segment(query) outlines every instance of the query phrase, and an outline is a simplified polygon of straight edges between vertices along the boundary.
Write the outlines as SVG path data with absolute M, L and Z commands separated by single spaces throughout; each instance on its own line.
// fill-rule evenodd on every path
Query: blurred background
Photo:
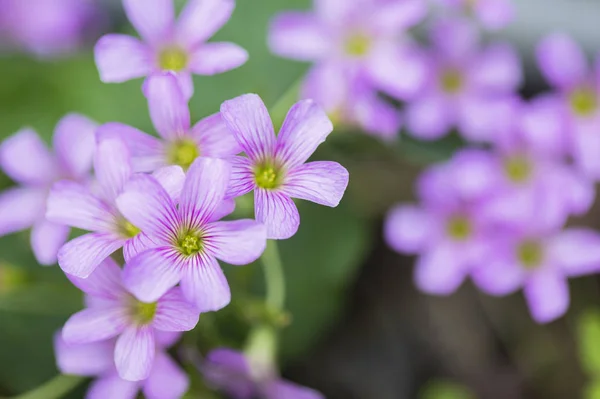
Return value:
M 411 280 L 413 259 L 396 254 L 386 247 L 381 235 L 383 216 L 392 203 L 413 200 L 413 185 L 420 170 L 428 164 L 448 158 L 463 143 L 455 136 L 427 145 L 404 136 L 389 146 L 359 132 L 335 131 L 315 157 L 338 160 L 350 170 L 351 183 L 343 203 L 335 210 L 303 202 L 300 206 L 302 222 L 298 235 L 280 244 L 287 280 L 290 325 L 284 330 L 280 362 L 284 376 L 322 391 L 329 399 L 489 399 L 579 399 L 593 379 L 585 370 L 581 354 L 594 353 L 595 345 L 600 345 L 600 328 L 581 319 L 600 306 L 600 285 L 596 276 L 571 280 L 572 304 L 566 317 L 544 326 L 533 323 L 520 293 L 499 299 L 483 295 L 468 282 L 454 295 L 441 298 L 418 293 Z M 145 100 L 140 91 L 141 80 L 114 85 L 100 83 L 91 50 L 95 39 L 105 32 L 135 33 L 123 14 L 119 0 L 97 0 L 101 15 L 85 23 L 85 43 L 75 52 L 52 58 L 13 51 L 6 35 L 0 41 L 0 140 L 24 126 L 32 126 L 48 141 L 59 118 L 69 112 L 80 112 L 99 122 L 120 121 L 153 133 Z M 57 374 L 51 339 L 68 317 L 81 308 L 81 294 L 68 282 L 58 267 L 40 268 L 32 256 L 27 232 L 0 238 L 0 397 L 9 397 L 32 389 Z M 224 100 L 246 93 L 258 93 L 270 107 L 301 79 L 308 66 L 271 55 L 266 44 L 268 22 L 277 12 L 288 9 L 309 9 L 311 0 L 239 0 L 232 19 L 214 38 L 234 42 L 249 50 L 250 60 L 237 70 L 213 77 L 195 77 L 196 93 L 190 103 L 193 121 L 217 111 Z M 592 0 L 515 0 L 518 21 L 499 34 L 519 47 L 526 67 L 526 83 L 521 92 L 526 98 L 546 89 L 532 62 L 533 45 L 547 32 L 561 30 L 571 33 L 592 56 L 600 45 L 600 3 Z M 218 344 L 240 346 L 258 311 L 251 305 L 261 299 L 261 267 L 255 264 L 228 273 L 235 300 L 221 313 L 202 315 L 200 325 L 183 341 L 203 351 Z M 577 223 L 600 228 L 597 208 Z M 189 398 L 204 397 L 199 375 Z M 0 189 L 13 183 L 0 173 Z M 71 399 L 83 397 L 84 386 L 70 394 Z

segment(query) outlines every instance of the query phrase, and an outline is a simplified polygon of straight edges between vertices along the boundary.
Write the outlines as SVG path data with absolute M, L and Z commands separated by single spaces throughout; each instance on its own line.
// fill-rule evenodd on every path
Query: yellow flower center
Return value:
M 181 252 L 185 255 L 190 256 L 199 253 L 203 248 L 203 244 L 202 239 L 199 235 L 189 232 L 184 235 L 182 239 L 179 240 L 178 245 Z
M 585 87 L 574 90 L 570 95 L 569 100 L 572 109 L 574 113 L 580 116 L 588 116 L 592 114 L 597 110 L 598 106 L 598 99 L 596 95 L 592 89 Z
M 119 223 L 119 226 L 121 234 L 128 238 L 132 238 L 138 235 L 141 231 L 139 228 L 128 221 L 124 219 Z
M 262 164 L 264 165 L 257 166 L 254 171 L 256 184 L 260 187 L 266 189 L 273 189 L 277 188 L 281 184 L 281 180 L 280 171 L 274 166 L 270 164 Z
M 517 249 L 517 257 L 522 266 L 527 269 L 534 269 L 538 267 L 541 263 L 543 259 L 543 250 L 542 246 L 538 242 L 530 240 L 526 240 L 519 245 Z
M 467 217 L 463 216 L 453 216 L 447 221 L 446 230 L 448 235 L 453 239 L 457 241 L 461 241 L 465 240 L 471 236 L 473 232 L 473 228 L 471 222 Z
M 132 298 L 133 303 L 132 308 L 132 316 L 135 321 L 139 324 L 143 325 L 148 324 L 153 320 L 157 310 L 157 302 L 149 303 L 142 302 L 134 298 Z
M 186 139 L 173 142 L 168 150 L 168 159 L 169 163 L 181 166 L 185 170 L 187 170 L 198 156 L 200 156 L 200 152 L 198 146 L 193 140 Z
M 463 78 L 460 72 L 455 69 L 448 69 L 441 74 L 440 80 L 440 84 L 443 91 L 450 94 L 454 94 L 458 92 L 462 89 L 463 85 Z
M 371 47 L 372 42 L 370 38 L 366 35 L 359 33 L 355 33 L 348 37 L 345 43 L 345 50 L 346 54 L 355 57 L 360 57 L 366 55 L 369 51 Z
M 520 156 L 516 156 L 507 159 L 504 164 L 504 168 L 505 174 L 509 180 L 515 183 L 522 183 L 527 181 L 530 177 L 532 172 L 532 168 L 529 160 L 524 157 Z
M 164 70 L 169 70 L 173 71 L 178 72 L 186 68 L 188 61 L 188 56 L 187 52 L 180 48 L 175 46 L 167 47 L 160 51 L 158 58 L 158 63 L 160 68 Z

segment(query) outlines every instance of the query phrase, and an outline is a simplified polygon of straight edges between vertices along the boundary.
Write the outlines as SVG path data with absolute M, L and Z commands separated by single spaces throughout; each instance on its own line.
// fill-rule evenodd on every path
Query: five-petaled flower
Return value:
M 130 21 L 142 37 L 144 42 L 128 35 L 110 34 L 103 36 L 95 46 L 95 57 L 101 80 L 106 83 L 118 83 L 164 71 L 176 72 L 182 90 L 187 100 L 191 97 L 194 89 L 190 74 L 212 75 L 228 71 L 245 63 L 248 57 L 247 52 L 236 44 L 225 42 L 206 43 L 229 19 L 235 6 L 235 0 L 189 0 L 176 22 L 173 0 L 123 0 L 125 11 Z
M 216 221 L 215 217 L 223 202 L 230 179 L 231 167 L 224 159 L 198 158 L 189 168 L 181 194 L 178 207 L 155 178 L 145 175 L 139 175 L 132 178 L 116 201 L 118 208 L 124 216 L 143 232 L 152 238 L 153 245 L 128 261 L 124 269 L 124 283 L 138 299 L 150 302 L 155 301 L 171 288 L 180 282 L 183 295 L 203 312 L 219 310 L 230 302 L 231 295 L 227 281 L 216 258 L 235 265 L 244 265 L 255 261 L 266 248 L 266 230 L 264 225 L 253 220 Z
M 214 114 L 203 119 L 191 126 L 189 109 L 175 78 L 171 73 L 152 76 L 148 79 L 145 85 L 145 90 L 148 100 L 151 119 L 160 137 L 156 138 L 129 126 L 119 123 L 108 123 L 99 127 L 97 135 L 101 139 L 109 137 L 122 139 L 127 145 L 132 157 L 132 166 L 135 172 L 151 172 L 165 165 L 180 165 L 185 171 L 199 155 L 214 158 L 224 158 L 240 153 L 241 149 L 223 121 L 219 113 Z
M 304 100 L 297 103 L 290 109 L 277 137 L 268 112 L 259 95 L 248 94 L 223 102 L 220 113 L 248 157 L 237 156 L 230 159 L 233 171 L 227 197 L 238 197 L 254 190 L 256 220 L 266 225 L 268 239 L 284 239 L 293 236 L 298 229 L 300 223 L 298 210 L 291 197 L 303 199 L 323 205 L 334 207 L 338 205 L 347 187 L 349 176 L 347 170 L 336 162 L 320 161 L 305 163 L 319 145 L 323 142 L 333 129 L 332 124 L 322 109 L 313 100 Z
M 273 18 L 269 34 L 269 46 L 274 53 L 280 56 L 301 61 L 311 61 L 315 63 L 304 83 L 303 98 L 310 98 L 320 103 L 336 122 L 358 124 L 367 131 L 387 139 L 393 138 L 397 135 L 400 125 L 400 119 L 393 106 L 377 96 L 379 91 L 404 100 L 411 98 L 427 78 L 425 64 L 416 47 L 406 35 L 406 31 L 424 18 L 428 7 L 424 0 L 356 0 L 350 1 L 314 0 L 314 12 L 286 11 Z
M 158 331 L 171 332 L 189 331 L 195 327 L 199 318 L 199 311 L 191 304 L 186 301 L 179 287 L 172 288 L 151 302 L 145 302 L 138 299 L 123 286 L 121 269 L 111 258 L 107 258 L 87 279 L 69 276 L 73 283 L 87 295 L 87 308 L 71 316 L 64 326 L 62 332 L 62 337 L 67 344 L 85 344 L 107 340 L 118 336 L 114 349 L 114 363 L 119 376 L 125 380 L 138 381 L 148 378 L 155 360 L 156 348 L 156 340 L 155 335 Z
M 55 154 L 50 153 L 47 147 L 34 130 L 26 128 L 4 141 L 0 147 L 0 166 L 5 173 L 21 186 L 0 193 L 0 236 L 32 227 L 31 236 L 31 243 L 34 254 L 39 263 L 48 265 L 56 263 L 58 250 L 67 240 L 70 229 L 63 223 L 56 223 L 47 219 L 45 215 L 48 192 L 55 181 L 62 179 L 69 179 L 75 182 L 83 182 L 87 180 L 92 163 L 94 148 L 94 132 L 97 124 L 80 115 L 72 114 L 62 118 L 56 127 L 53 139 Z
M 60 267 L 67 273 L 84 278 L 90 275 L 104 259 L 120 248 L 124 248 L 124 255 L 127 260 L 151 244 L 150 238 L 141 232 L 139 228 L 127 220 L 116 208 L 115 199 L 123 190 L 124 184 L 133 176 L 128 149 L 122 141 L 113 138 L 101 140 L 98 144 L 94 156 L 95 184 L 83 184 L 70 181 L 60 181 L 55 183 L 48 197 L 46 217 L 51 221 L 93 232 L 73 239 L 62 247 L 57 254 Z M 177 197 L 185 176 L 180 167 L 174 166 L 159 170 L 155 175 L 170 192 L 171 197 Z

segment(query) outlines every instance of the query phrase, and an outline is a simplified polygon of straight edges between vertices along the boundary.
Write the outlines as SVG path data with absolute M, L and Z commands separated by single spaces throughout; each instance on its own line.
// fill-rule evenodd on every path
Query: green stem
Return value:
M 79 385 L 84 379 L 84 377 L 67 375 L 60 374 L 39 387 L 33 390 L 13 398 L 14 399 L 59 399 Z
M 266 298 L 265 300 L 268 306 L 274 310 L 281 311 L 284 309 L 285 299 L 285 278 L 276 240 L 268 240 L 266 248 L 261 258 L 265 277 L 266 291 Z

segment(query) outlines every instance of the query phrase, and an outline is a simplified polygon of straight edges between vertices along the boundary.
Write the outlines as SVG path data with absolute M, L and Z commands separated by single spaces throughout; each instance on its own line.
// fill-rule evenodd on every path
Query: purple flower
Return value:
M 546 126 L 551 126 L 555 129 L 563 129 L 565 134 L 570 140 L 567 144 L 571 147 L 575 160 L 581 169 L 590 177 L 596 180 L 600 179 L 600 159 L 598 155 L 600 148 L 600 136 L 598 135 L 600 123 L 600 62 L 596 62 L 593 71 L 588 66 L 584 54 L 575 41 L 563 34 L 558 33 L 547 36 L 538 46 L 536 53 L 540 69 L 547 80 L 555 88 L 556 93 L 543 96 L 538 120 L 545 119 Z
M 267 225 L 267 237 L 273 239 L 284 239 L 293 236 L 298 229 L 300 223 L 298 210 L 291 197 L 303 199 L 323 205 L 334 207 L 338 205 L 348 184 L 349 175 L 347 170 L 336 162 L 321 161 L 305 163 L 332 130 L 332 124 L 320 107 L 313 100 L 304 100 L 297 103 L 290 109 L 278 135 L 276 136 L 269 114 L 263 102 L 257 95 L 247 94 L 225 102 L 221 105 L 221 115 L 248 157 L 237 156 L 231 159 L 233 173 L 227 197 L 238 197 L 254 190 L 256 220 Z
M 514 103 L 513 96 L 521 81 L 522 77 L 518 54 L 507 44 L 497 42 L 479 51 L 479 37 L 474 27 L 462 20 L 446 20 L 438 20 L 431 29 L 430 36 L 433 46 L 428 55 L 430 74 L 428 81 L 418 96 L 407 105 L 406 112 L 407 130 L 416 137 L 426 140 L 434 140 L 446 135 L 455 126 L 466 139 L 479 141 L 491 139 L 497 131 L 506 128 L 512 117 Z
M 85 399 L 135 399 L 141 389 L 147 399 L 180 399 L 189 388 L 189 379 L 186 373 L 169 356 L 165 351 L 179 339 L 181 333 L 168 333 L 156 330 L 155 337 L 157 350 L 148 378 L 142 381 L 130 381 L 122 379 L 116 371 L 114 361 L 115 339 L 91 343 L 70 345 L 66 343 L 62 337 L 62 331 L 55 335 L 54 346 L 57 365 L 60 371 L 65 374 L 92 377 L 96 377 L 87 392 Z
M 563 315 L 569 307 L 569 294 L 567 278 L 597 273 L 600 271 L 600 234 L 588 229 L 571 228 L 561 231 L 540 226 L 531 218 L 517 228 L 495 236 L 486 255 L 487 261 L 473 271 L 473 279 L 480 289 L 492 295 L 506 295 L 522 287 L 533 318 L 540 323 L 549 322 Z
M 237 45 L 227 42 L 206 43 L 229 19 L 235 6 L 235 0 L 189 0 L 176 22 L 173 0 L 123 0 L 125 11 L 130 21 L 142 37 L 143 42 L 131 36 L 119 34 L 110 34 L 101 38 L 96 45 L 95 50 L 96 63 L 100 73 L 101 80 L 106 83 L 118 83 L 164 71 L 171 71 L 176 73 L 186 100 L 193 95 L 192 73 L 202 75 L 212 75 L 225 72 L 238 67 L 245 63 L 248 57 L 247 52 Z
M 348 128 L 357 127 L 384 140 L 392 140 L 396 138 L 401 127 L 401 114 L 397 107 L 385 100 L 364 81 L 354 80 L 343 74 L 338 69 L 327 64 L 321 67 L 313 68 L 308 75 L 302 89 L 301 97 L 312 99 L 321 105 L 331 120 L 335 127 L 341 126 Z M 325 86 L 323 82 L 329 82 Z
M 109 123 L 101 126 L 98 130 L 99 138 L 117 137 L 125 141 L 131 153 L 133 170 L 137 172 L 150 172 L 166 165 L 178 165 L 186 170 L 198 156 L 204 156 L 216 158 L 225 158 L 239 153 L 241 150 L 234 137 L 228 130 L 219 113 L 212 115 L 201 120 L 193 126 L 190 125 L 190 115 L 187 103 L 177 84 L 175 77 L 170 74 L 151 76 L 145 84 L 145 91 L 148 98 L 151 119 L 161 138 L 156 138 L 129 126 L 118 123 Z
M 355 118 L 350 118 L 347 122 L 359 124 L 367 130 L 387 138 L 392 135 L 390 125 L 398 127 L 400 119 L 387 116 L 381 123 L 372 115 L 378 113 L 391 114 L 390 106 L 376 97 L 376 91 L 380 90 L 394 97 L 405 99 L 413 95 L 423 83 L 425 78 L 425 67 L 419 53 L 414 50 L 414 46 L 403 34 L 423 19 L 427 10 L 426 2 L 419 0 L 361 0 L 353 1 L 315 0 L 314 12 L 287 11 L 277 16 L 272 22 L 269 34 L 269 44 L 272 51 L 280 56 L 297 60 L 315 62 L 314 66 L 305 82 L 304 95 L 323 103 L 327 111 L 340 117 L 350 116 L 356 107 L 361 113 Z M 363 92 L 364 88 L 368 88 L 369 94 Z
M 70 276 L 71 281 L 80 289 L 87 294 L 87 308 L 71 316 L 63 328 L 62 337 L 67 344 L 85 344 L 103 341 L 117 337 L 114 349 L 114 363 L 119 376 L 127 381 L 139 381 L 148 378 L 155 363 L 156 343 L 155 335 L 158 331 L 173 332 L 188 331 L 194 328 L 198 322 L 199 312 L 185 300 L 180 288 L 173 288 L 155 300 L 147 302 L 140 301 L 125 288 L 122 283 L 121 269 L 111 258 L 107 258 L 87 279 Z
M 100 140 L 94 154 L 95 185 L 86 185 L 71 181 L 60 181 L 54 185 L 48 197 L 46 216 L 48 220 L 92 232 L 71 240 L 58 251 L 59 266 L 67 273 L 82 278 L 89 276 L 102 261 L 123 246 L 126 261 L 150 245 L 151 238 L 140 232 L 140 229 L 126 219 L 118 210 L 115 203 L 116 198 L 123 190 L 124 186 L 132 176 L 132 169 L 128 150 L 124 143 L 116 138 Z M 171 196 L 176 198 L 186 177 L 180 167 L 174 166 L 158 171 L 155 175 L 169 191 Z
M 437 2 L 446 6 L 460 11 L 464 13 L 473 14 L 485 28 L 492 30 L 498 30 L 504 28 L 514 20 L 515 10 L 512 0 L 437 0 Z
M 62 179 L 70 179 L 74 181 L 86 181 L 91 166 L 94 147 L 94 137 L 95 123 L 80 115 L 71 114 L 64 117 L 56 127 L 53 140 L 55 154 L 50 153 L 47 147 L 34 130 L 27 128 L 6 139 L 0 146 L 0 166 L 7 175 L 21 186 L 8 189 L 0 194 L 0 236 L 32 227 L 31 242 L 34 254 L 39 263 L 46 265 L 55 264 L 58 250 L 65 242 L 69 234 L 69 227 L 45 219 L 46 199 L 51 185 L 56 181 Z
M 1 0 L 0 5 L 0 43 L 6 41 L 12 47 L 21 48 L 42 57 L 58 55 L 73 52 L 83 45 L 86 40 L 90 38 L 90 33 L 98 31 L 101 24 L 102 17 L 98 7 L 93 0 L 30 0 L 25 2 L 21 0 Z
M 142 231 L 152 237 L 154 245 L 127 262 L 124 269 L 124 283 L 139 299 L 149 302 L 155 301 L 180 281 L 184 296 L 198 307 L 201 312 L 219 310 L 229 303 L 231 295 L 227 281 L 216 259 L 235 265 L 244 265 L 255 261 L 264 251 L 266 244 L 266 228 L 253 220 L 216 221 L 215 217 L 222 203 L 230 180 L 231 167 L 224 159 L 198 158 L 189 168 L 181 194 L 178 208 L 165 190 L 155 179 L 146 175 L 135 176 L 126 184 L 123 192 L 116 200 L 118 208 L 124 216 Z
M 300 386 L 289 381 L 283 380 L 271 371 L 260 370 L 256 367 L 252 367 L 251 362 L 244 354 L 227 348 L 218 348 L 208 354 L 205 362 L 202 366 L 202 372 L 208 384 L 216 389 L 225 393 L 235 399 L 250 399 L 256 397 L 268 399 L 324 399 L 323 395 L 316 391 L 309 388 Z
M 399 205 L 389 212 L 385 225 L 385 237 L 387 242 L 394 250 L 409 254 L 419 254 L 414 277 L 417 287 L 424 292 L 432 294 L 447 295 L 455 291 L 474 267 L 486 260 L 483 256 L 490 232 L 489 225 L 480 210 L 493 188 L 487 180 L 487 170 L 471 168 L 471 164 L 478 163 L 479 159 L 486 156 L 484 152 L 476 150 L 466 150 L 456 155 L 454 159 L 444 164 L 434 166 L 425 171 L 419 179 L 417 193 L 421 202 L 420 206 L 408 205 Z
M 469 165 L 474 170 L 485 170 L 487 181 L 494 187 L 493 194 L 486 202 L 482 210 L 492 223 L 507 225 L 518 225 L 533 214 L 539 225 L 561 227 L 570 215 L 584 215 L 591 207 L 595 197 L 595 190 L 592 182 L 565 162 L 565 140 L 559 129 L 549 127 L 539 119 L 545 112 L 539 112 L 546 107 L 537 102 L 522 105 L 519 110 L 520 116 L 515 118 L 515 126 L 500 132 L 494 138 L 494 150 Z

